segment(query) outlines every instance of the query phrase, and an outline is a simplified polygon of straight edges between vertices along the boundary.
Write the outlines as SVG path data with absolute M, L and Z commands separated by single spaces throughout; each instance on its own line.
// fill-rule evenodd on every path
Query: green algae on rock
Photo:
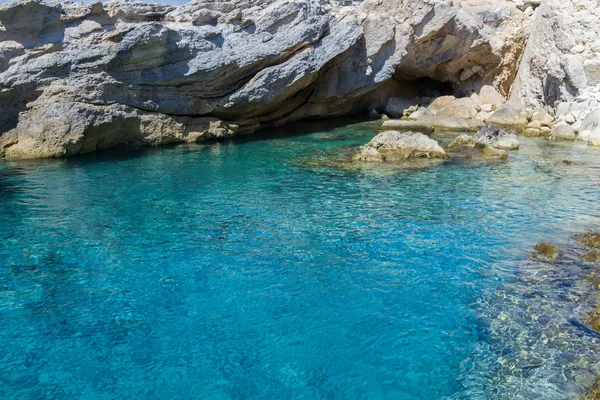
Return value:
M 600 400 L 600 378 L 598 378 L 597 382 L 596 382 L 591 390 L 585 395 L 580 398 L 580 400 Z
M 534 248 L 538 255 L 539 256 L 537 257 L 542 256 L 549 259 L 554 259 L 558 258 L 559 254 L 559 250 L 558 247 L 548 243 L 539 243 L 541 244 L 537 244 Z
M 596 249 L 600 249 L 600 233 L 587 233 L 577 238 L 579 239 L 577 240 L 582 244 L 588 247 Z
M 473 136 L 464 134 L 455 138 L 447 147 L 449 151 L 454 151 L 462 153 L 471 158 L 498 159 L 502 160 L 508 158 L 508 154 L 506 151 L 497 149 L 487 145 Z

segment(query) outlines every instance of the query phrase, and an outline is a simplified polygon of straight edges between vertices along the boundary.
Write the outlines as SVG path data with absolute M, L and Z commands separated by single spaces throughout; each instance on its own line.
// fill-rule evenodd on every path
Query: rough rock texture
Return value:
M 425 78 L 449 84 L 455 92 L 469 94 L 488 84 L 507 94 L 528 32 L 528 17 L 511 2 L 486 0 L 449 3 L 444 0 L 366 0 L 361 6 L 334 13 L 317 0 L 295 1 L 290 0 L 224 1 L 200 0 L 178 7 L 121 0 L 104 3 L 44 3 L 37 0 L 20 0 L 0 6 L 0 127 L 0 155 L 11 157 L 63 156 L 130 143 L 157 144 L 231 134 L 237 129 L 247 131 L 300 119 L 335 116 L 382 109 L 389 97 L 402 97 L 407 82 Z M 223 121 L 219 133 L 214 134 L 211 127 L 200 131 L 208 117 Z
M 392 161 L 401 161 L 416 158 L 434 158 L 443 159 L 448 158 L 447 154 L 439 145 L 436 141 L 421 133 L 416 133 L 410 132 L 402 133 L 395 131 L 387 131 L 379 134 L 372 139 L 369 143 L 362 147 L 358 154 L 353 157 L 353 161 L 379 162 Z
M 455 138 L 448 146 L 448 150 L 450 151 L 463 153 L 466 157 L 471 158 L 500 159 L 505 159 L 509 156 L 506 151 L 492 147 L 482 141 L 476 136 L 464 134 Z
M 569 123 L 576 132 L 581 130 L 582 121 L 591 113 L 600 108 L 600 8 L 597 0 L 544 0 L 535 14 L 530 37 L 526 49 L 511 96 L 511 101 L 531 108 L 542 107 L 555 111 L 556 121 Z M 600 142 L 593 140 L 589 142 L 595 144 Z
M 519 142 L 517 137 L 515 134 L 511 134 L 503 130 L 496 126 L 488 124 L 479 131 L 475 136 L 480 142 L 488 146 L 504 150 L 515 150 L 519 148 Z

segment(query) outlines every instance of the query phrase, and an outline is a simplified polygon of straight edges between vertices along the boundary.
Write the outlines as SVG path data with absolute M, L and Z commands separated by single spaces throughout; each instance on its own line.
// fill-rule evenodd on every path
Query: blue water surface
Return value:
M 485 335 L 476 304 L 482 294 L 513 278 L 516 266 L 536 242 L 570 234 L 597 224 L 599 150 L 580 144 L 522 138 L 522 147 L 505 162 L 482 163 L 456 160 L 418 168 L 348 167 L 326 163 L 345 149 L 365 143 L 375 134 L 372 124 L 355 124 L 341 127 L 303 125 L 267 132 L 257 138 L 208 144 L 109 152 L 58 160 L 0 161 L 0 397 L 10 399 L 64 398 L 69 399 L 402 399 L 483 398 L 492 383 L 487 376 Z M 571 165 L 562 163 L 563 158 L 578 161 Z

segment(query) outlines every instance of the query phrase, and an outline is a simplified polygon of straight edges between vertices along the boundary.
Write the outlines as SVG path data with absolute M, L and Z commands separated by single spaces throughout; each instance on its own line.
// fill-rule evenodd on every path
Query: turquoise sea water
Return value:
M 62 398 L 103 399 L 126 398 L 188 399 L 428 399 L 494 398 L 499 378 L 490 376 L 499 355 L 488 344 L 480 300 L 516 278 L 518 267 L 534 244 L 598 226 L 600 150 L 577 143 L 560 143 L 522 137 L 522 147 L 505 162 L 480 163 L 457 160 L 415 168 L 351 167 L 328 162 L 350 147 L 365 143 L 374 135 L 373 124 L 357 124 L 335 128 L 323 125 L 306 135 L 307 125 L 285 128 L 256 138 L 211 144 L 109 152 L 60 160 L 0 162 L 0 397 L 12 399 Z M 568 381 L 556 398 L 571 391 Z M 570 166 L 561 162 L 565 159 L 578 161 Z

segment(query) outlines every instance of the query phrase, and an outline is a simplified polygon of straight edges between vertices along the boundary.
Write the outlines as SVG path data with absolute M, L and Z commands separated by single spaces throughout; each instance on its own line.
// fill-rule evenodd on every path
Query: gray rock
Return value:
M 486 145 L 497 149 L 506 150 L 515 150 L 519 148 L 519 142 L 517 137 L 515 134 L 511 134 L 494 125 L 488 124 L 481 129 L 475 136 L 478 141 Z
M 486 123 L 491 124 L 502 126 L 516 126 L 514 127 L 526 126 L 528 122 L 527 118 L 518 111 L 508 105 L 505 105 L 497 110 L 485 120 Z
M 554 128 L 550 136 L 550 139 L 555 140 L 576 140 L 577 135 L 574 129 L 568 124 L 564 122 L 559 122 Z
M 387 131 L 378 134 L 369 143 L 362 147 L 358 154 L 353 157 L 354 161 L 376 162 L 395 161 L 401 161 L 416 158 L 431 158 L 446 159 L 448 156 L 435 140 L 421 133 L 414 133 L 412 132 L 402 133 L 395 131 Z
M 554 121 L 554 117 L 551 116 L 546 110 L 542 108 L 538 108 L 533 111 L 531 118 L 532 121 L 536 121 L 538 122 L 543 126 L 551 126 L 552 122 Z
M 388 120 L 383 123 L 380 130 L 386 130 L 409 131 L 420 132 L 426 134 L 431 134 L 434 130 L 432 126 L 424 122 L 419 121 L 407 120 Z
M 464 134 L 455 138 L 448 146 L 448 151 L 459 152 L 469 158 L 499 159 L 505 159 L 509 156 L 507 152 L 487 145 L 474 136 Z
M 415 106 L 415 100 L 395 97 L 389 99 L 385 107 L 385 113 L 390 116 L 394 118 L 400 118 L 404 116 L 407 116 L 416 111 Z

